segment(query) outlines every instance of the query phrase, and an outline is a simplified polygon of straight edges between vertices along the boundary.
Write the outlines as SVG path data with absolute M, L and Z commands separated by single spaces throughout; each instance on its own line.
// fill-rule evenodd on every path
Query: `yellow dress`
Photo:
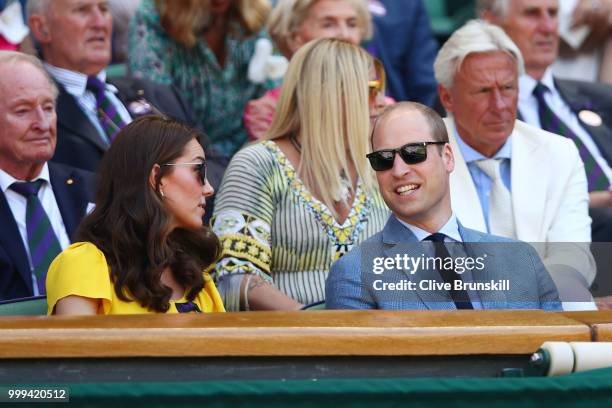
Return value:
M 127 302 L 122 300 L 117 297 L 111 280 L 110 273 L 104 254 L 93 244 L 89 242 L 79 242 L 71 245 L 56 257 L 50 266 L 47 276 L 46 282 L 48 309 L 48 314 L 52 314 L 56 304 L 60 299 L 72 295 L 101 300 L 101 305 L 97 314 L 146 314 L 157 313 L 142 307 L 137 301 Z M 209 274 L 204 272 L 205 286 L 193 301 L 202 312 L 225 312 L 224 306 L 217 290 Z M 167 313 L 178 313 L 176 303 L 183 303 L 188 301 L 184 298 L 170 301 L 170 307 Z

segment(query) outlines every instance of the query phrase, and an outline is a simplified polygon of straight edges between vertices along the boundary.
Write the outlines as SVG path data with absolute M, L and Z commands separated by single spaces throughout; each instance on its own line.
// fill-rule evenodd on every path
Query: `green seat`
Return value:
M 439 39 L 444 40 L 449 37 L 452 33 L 471 18 L 474 18 L 474 0 L 464 0 L 460 1 L 454 0 L 427 0 L 423 2 L 429 16 L 433 33 Z
M 26 316 L 47 315 L 47 301 L 46 296 L 38 296 L 29 298 L 19 299 L 12 301 L 4 302 L 0 302 L 0 316 Z
M 113 78 L 126 76 L 127 72 L 127 65 L 125 64 L 111 64 L 113 65 L 109 65 L 106 69 L 106 73 L 108 78 Z

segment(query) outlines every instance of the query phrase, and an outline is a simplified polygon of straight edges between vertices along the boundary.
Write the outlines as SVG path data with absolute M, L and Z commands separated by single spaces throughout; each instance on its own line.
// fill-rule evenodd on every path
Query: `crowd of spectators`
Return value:
M 466 23 L 440 45 L 434 38 L 423 0 L 133 0 L 0 0 L 0 79 L 0 301 L 47 294 L 49 314 L 173 313 L 254 310 L 298 310 L 320 302 L 339 308 L 529 308 L 581 310 L 597 308 L 589 290 L 597 274 L 611 273 L 605 265 L 598 264 L 589 250 L 590 242 L 612 242 L 612 86 L 610 82 L 612 1 L 579 1 L 567 12 L 557 0 L 477 0 L 474 11 L 477 20 Z M 537 252 L 507 253 L 515 262 L 497 263 L 489 276 L 518 276 L 525 286 L 509 292 L 502 301 L 474 291 L 445 293 L 436 302 L 406 297 L 390 303 L 371 293 L 362 254 L 387 254 L 397 242 L 427 242 L 438 252 L 443 243 L 467 243 L 473 240 L 496 243 L 532 242 Z M 563 77 L 584 61 L 565 52 L 568 45 L 574 52 L 591 53 L 591 82 Z M 538 262 L 521 263 L 537 253 Z M 439 268 L 432 276 L 447 279 Z

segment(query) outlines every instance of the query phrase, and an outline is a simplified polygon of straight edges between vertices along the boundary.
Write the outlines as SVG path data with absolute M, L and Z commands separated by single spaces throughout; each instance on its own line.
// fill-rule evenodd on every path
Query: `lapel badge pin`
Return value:
M 68 178 L 70 179 L 67 179 L 66 184 L 70 185 L 74 184 L 74 180 L 72 178 Z
M 385 16 L 387 13 L 386 7 L 379 1 L 377 0 L 373 0 L 369 2 L 369 10 L 373 15 L 380 16 Z
M 150 104 L 144 99 L 140 99 L 129 103 L 128 109 L 131 115 L 136 116 L 140 116 L 152 113 L 153 110 Z
M 586 125 L 594 127 L 598 127 L 602 125 L 603 121 L 600 115 L 590 110 L 581 110 L 578 115 L 581 121 L 585 123 Z

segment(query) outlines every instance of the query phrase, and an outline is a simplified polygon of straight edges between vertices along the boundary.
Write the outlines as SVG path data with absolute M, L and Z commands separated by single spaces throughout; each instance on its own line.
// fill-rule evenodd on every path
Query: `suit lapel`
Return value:
M 27 286 L 30 293 L 33 293 L 31 274 L 28 255 L 20 234 L 12 212 L 5 197 L 4 193 L 0 190 L 0 218 L 6 221 L 0 229 L 0 246 L 6 249 L 7 254 L 11 257 L 21 277 Z
M 87 206 L 88 200 L 85 195 L 84 190 L 80 184 L 84 181 L 74 173 L 56 165 L 49 163 L 49 169 L 51 181 L 54 193 L 66 230 L 71 241 L 81 219 L 85 212 Z
M 455 134 L 455 128 L 454 121 L 448 117 L 444 119 L 448 131 L 450 143 L 454 155 L 455 163 L 455 167 L 450 177 L 451 200 L 453 211 L 465 226 L 472 229 L 485 232 L 487 231 L 486 225 L 482 208 L 474 182 L 454 136 Z
M 480 257 L 484 258 L 485 268 L 481 271 L 472 271 L 472 281 L 485 283 L 502 278 L 511 278 L 501 275 L 499 266 L 504 264 L 504 257 L 498 257 L 499 251 L 490 251 L 491 246 L 513 245 L 509 243 L 492 243 L 482 239 L 486 236 L 482 233 L 464 228 L 460 223 L 459 226 L 459 231 L 464 243 L 465 253 L 470 257 L 475 259 Z M 496 309 L 507 303 L 507 299 L 505 291 L 486 291 L 477 291 L 481 303 L 486 310 L 488 305 L 494 304 Z
M 539 236 L 544 218 L 546 201 L 547 183 L 551 176 L 549 173 L 548 158 L 545 150 L 546 146 L 533 138 L 529 137 L 529 125 L 517 120 L 512 137 L 511 184 L 512 208 L 515 215 L 514 219 L 516 227 L 517 239 L 528 242 L 537 242 L 545 237 Z
M 82 111 L 74 97 L 66 92 L 62 85 L 58 83 L 59 93 L 57 101 L 57 114 L 58 127 L 63 127 L 67 129 L 71 132 L 77 134 L 82 138 L 97 147 L 101 152 L 105 152 L 108 147 L 107 143 L 102 140 L 96 127 L 90 121 L 83 111 Z
M 401 256 L 407 255 L 412 258 L 422 257 L 425 244 L 419 242 L 412 232 L 398 221 L 396 217 L 391 215 L 383 231 L 384 256 L 391 258 L 395 258 L 397 254 Z M 422 269 L 411 275 L 410 272 L 405 270 L 401 271 L 409 280 L 416 283 L 416 288 L 414 292 L 427 309 L 437 310 L 442 309 L 455 309 L 454 304 L 448 292 L 437 290 L 424 290 L 419 286 L 419 281 L 432 279 L 442 283 L 442 279 L 436 271 L 429 271 Z M 426 252 L 424 256 L 430 256 Z

